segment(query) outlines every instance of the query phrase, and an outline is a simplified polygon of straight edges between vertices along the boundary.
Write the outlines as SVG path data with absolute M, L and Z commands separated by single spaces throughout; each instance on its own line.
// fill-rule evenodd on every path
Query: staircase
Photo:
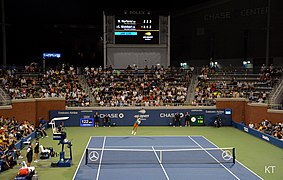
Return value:
M 11 104 L 11 99 L 9 95 L 4 91 L 2 87 L 0 87 L 0 106 L 12 105 Z
M 198 82 L 197 79 L 198 78 L 196 74 L 194 72 L 192 75 L 190 84 L 188 88 L 188 91 L 186 99 L 186 104 L 188 105 L 192 105 L 192 101 L 193 101 L 195 97 L 194 98 L 195 94 L 195 89 L 197 85 Z
M 269 108 L 274 109 L 282 109 L 283 93 L 283 78 L 281 78 L 279 82 L 273 87 L 273 89 L 270 94 L 269 99 Z
M 86 94 L 90 95 L 89 96 L 90 102 L 90 106 L 95 106 L 95 102 L 94 104 L 95 100 L 94 97 L 91 92 L 90 88 L 84 75 L 79 75 L 79 79 L 80 83 L 81 84 L 83 89 L 85 90 Z

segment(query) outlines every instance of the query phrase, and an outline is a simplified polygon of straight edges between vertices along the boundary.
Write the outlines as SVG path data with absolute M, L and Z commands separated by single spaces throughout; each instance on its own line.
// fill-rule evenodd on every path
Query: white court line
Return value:
M 152 147 L 152 148 L 157 159 L 158 160 L 161 167 L 167 179 L 167 180 L 171 180 L 170 179 L 165 169 L 162 164 L 162 163 L 157 154 L 153 146 Z M 161 152 L 160 151 L 160 153 L 161 153 Z
M 110 148 L 137 148 L 135 147 L 140 148 L 148 148 L 152 149 L 152 146 L 105 146 L 105 149 Z M 173 147 L 178 148 L 178 147 L 185 148 L 187 147 L 192 148 L 192 147 L 199 148 L 199 146 L 193 146 L 195 145 L 189 146 L 180 146 L 170 145 L 168 146 L 154 146 L 154 147 L 169 148 Z
M 154 136 L 106 136 L 108 137 L 112 137 L 116 138 L 123 137 L 128 137 L 132 138 L 139 137 L 182 137 L 186 138 L 189 136 L 179 135 L 156 135 Z M 189 135 L 192 137 L 202 137 L 202 135 Z M 104 136 L 90 136 L 93 137 L 106 137 Z
M 236 162 L 243 166 L 245 168 L 249 170 L 247 171 L 249 171 L 259 178 L 263 180 L 263 178 L 258 175 L 247 167 L 240 162 L 236 159 Z M 219 148 L 219 147 L 208 139 L 204 136 L 201 136 L 208 141 L 210 143 L 216 147 Z
M 203 148 L 202 146 L 189 136 L 188 136 L 190 139 L 202 149 L 210 156 L 217 162 L 225 169 L 232 175 L 237 179 L 240 180 L 240 178 L 238 177 L 226 167 L 221 163 L 212 155 Z
M 103 151 L 105 144 L 106 140 L 106 136 L 104 136 L 104 139 L 101 153 L 100 158 L 100 160 L 97 172 L 96 180 L 100 179 L 99 178 L 100 171 L 101 167 L 102 157 L 103 159 L 103 152 L 105 151 Z
M 73 180 L 74 180 L 79 168 L 80 167 L 84 156 L 86 152 L 86 150 L 89 144 L 91 139 L 93 138 L 91 137 L 90 137 L 87 144 L 86 145 L 84 152 L 81 158 L 76 170 L 72 179 Z

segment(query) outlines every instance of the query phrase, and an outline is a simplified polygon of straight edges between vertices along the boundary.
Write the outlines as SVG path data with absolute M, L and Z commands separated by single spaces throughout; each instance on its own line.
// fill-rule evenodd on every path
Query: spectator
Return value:
M 39 138 L 36 138 L 36 140 L 34 148 L 34 162 L 37 163 L 38 161 L 39 147 L 40 146 L 39 142 Z
M 46 134 L 45 127 L 44 128 L 43 124 L 40 123 L 38 127 L 36 128 L 36 132 L 40 134 L 41 138 L 48 137 L 47 132 Z
M 4 170 L 8 170 L 10 167 L 8 160 L 9 159 L 2 146 L 0 146 L 0 159 L 1 157 L 0 161 L 2 161 L 2 163 L 1 167 L 2 171 Z
M 104 127 L 108 125 L 108 127 L 111 127 L 111 120 L 109 115 L 107 113 L 104 118 Z
M 15 143 L 16 141 L 12 139 L 11 142 L 11 143 L 8 148 L 9 155 L 13 156 L 12 157 L 12 162 L 11 160 L 12 165 L 10 166 L 14 166 L 16 163 L 17 165 L 16 160 L 19 158 L 23 158 L 20 156 L 20 152 L 16 147 Z
M 43 125 L 47 124 L 46 123 L 45 119 L 41 117 L 40 119 L 39 117 L 39 123 Z
M 61 133 L 62 138 L 64 139 L 68 136 L 67 135 L 64 129 L 64 123 L 62 121 L 58 124 L 60 125 L 57 127 L 57 133 Z M 59 141 L 59 143 L 58 146 L 60 143 Z
M 188 127 L 190 126 L 190 113 L 188 112 L 186 112 L 185 117 L 185 126 Z
M 254 128 L 255 126 L 252 121 L 251 121 L 248 126 L 250 127 L 248 128 Z
M 181 116 L 179 112 L 178 111 L 175 115 L 175 120 L 174 118 L 175 121 L 173 127 L 178 126 L 182 127 L 181 124 L 180 120 L 181 122 Z
M 217 117 L 215 119 L 214 123 L 215 127 L 219 127 L 218 128 L 222 126 L 222 124 L 221 119 L 219 115 L 217 115 Z
M 95 127 L 99 127 L 99 113 L 97 111 L 94 116 L 95 126 Z
M 64 126 L 64 123 L 62 122 L 60 122 L 58 127 L 57 128 L 57 132 L 60 133 L 64 132 L 64 128 L 63 130 Z
M 27 166 L 30 167 L 33 157 L 33 148 L 31 142 L 27 149 L 26 155 L 27 161 Z

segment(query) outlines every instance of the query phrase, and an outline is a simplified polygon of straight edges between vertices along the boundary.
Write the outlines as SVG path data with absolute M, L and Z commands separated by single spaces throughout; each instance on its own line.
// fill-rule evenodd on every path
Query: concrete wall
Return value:
M 38 98 L 34 99 L 30 99 L 14 100 L 12 101 L 12 105 L 8 106 L 0 106 L 0 115 L 4 115 L 4 118 L 8 117 L 12 117 L 14 116 L 20 123 L 26 120 L 33 124 L 37 124 L 40 117 L 44 117 L 43 118 L 48 121 L 49 119 L 49 111 L 52 110 L 64 110 L 65 108 L 65 99 L 63 98 Z
M 254 123 L 258 123 L 262 121 L 263 119 L 267 119 L 271 121 L 272 123 L 279 122 L 283 122 L 283 111 L 281 110 L 274 110 L 268 109 L 268 108 L 267 104 L 259 103 L 248 103 L 247 99 L 241 98 L 219 98 L 221 99 L 217 99 L 216 106 L 217 109 L 226 108 L 231 108 L 232 110 L 232 117 L 233 121 L 239 123 L 243 121 L 247 124 L 252 121 Z

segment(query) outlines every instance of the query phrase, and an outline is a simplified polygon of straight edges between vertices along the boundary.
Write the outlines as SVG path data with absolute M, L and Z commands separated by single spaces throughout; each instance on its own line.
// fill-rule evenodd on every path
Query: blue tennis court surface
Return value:
M 233 161 L 233 148 L 223 149 L 218 148 L 206 138 L 202 136 L 114 136 L 96 136 L 91 137 L 79 165 L 73 178 L 75 180 L 110 180 L 114 179 L 133 180 L 166 180 L 203 179 L 218 180 L 223 179 L 227 180 L 232 179 L 250 180 L 263 179 L 237 161 Z M 237 148 L 235 154 L 237 159 Z

